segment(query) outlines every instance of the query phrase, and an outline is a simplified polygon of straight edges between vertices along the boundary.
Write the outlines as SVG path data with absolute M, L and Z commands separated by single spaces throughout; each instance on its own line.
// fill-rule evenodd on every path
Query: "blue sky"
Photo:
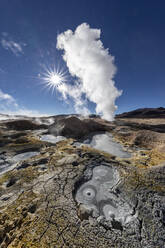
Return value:
M 15 111 L 16 109 L 21 112 L 48 114 L 75 113 L 72 100 L 63 101 L 59 92 L 52 93 L 44 89 L 39 76 L 43 71 L 43 65 L 49 66 L 59 64 L 67 69 L 66 65 L 62 58 L 62 51 L 56 50 L 56 43 L 57 35 L 69 29 L 75 30 L 78 25 L 85 22 L 89 24 L 91 28 L 96 28 L 101 29 L 101 40 L 105 48 L 109 48 L 110 54 L 115 57 L 115 64 L 117 68 L 117 72 L 114 78 L 115 84 L 119 90 L 123 90 L 123 94 L 117 99 L 116 103 L 118 107 L 117 113 L 128 111 L 136 108 L 149 107 L 165 107 L 165 8 L 165 1 L 140 0 L 136 1 L 128 0 L 104 0 L 100 1 L 78 0 L 62 0 L 58 1 L 54 0 L 12 0 L 0 0 L 0 97 L 0 111 Z M 95 111 L 95 104 L 88 101 L 87 104 L 92 113 Z M 70 77 L 70 81 L 75 80 Z

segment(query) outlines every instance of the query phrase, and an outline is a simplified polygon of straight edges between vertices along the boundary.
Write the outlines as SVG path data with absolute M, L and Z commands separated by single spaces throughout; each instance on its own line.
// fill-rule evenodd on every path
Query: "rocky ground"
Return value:
M 165 132 L 163 119 L 161 117 L 161 123 L 149 122 L 138 119 L 117 118 L 112 124 L 94 116 L 87 120 L 83 120 L 77 116 L 60 116 L 49 119 L 31 119 L 1 120 L 0 125 L 0 247 L 18 248 L 49 247 L 53 248 L 72 247 L 82 247 L 141 248 L 165 248 Z M 99 151 L 84 145 L 79 147 L 75 143 L 92 132 L 110 132 L 118 142 L 122 144 L 125 150 L 129 150 L 132 156 L 128 158 L 120 158 L 112 154 Z M 41 134 L 50 134 L 66 136 L 66 139 L 56 143 L 40 140 Z

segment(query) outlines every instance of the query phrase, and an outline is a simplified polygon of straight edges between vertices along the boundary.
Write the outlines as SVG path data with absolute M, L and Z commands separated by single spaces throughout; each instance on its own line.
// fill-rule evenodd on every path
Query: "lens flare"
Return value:
M 43 83 L 48 90 L 52 91 L 52 94 L 56 88 L 60 86 L 67 81 L 67 77 L 66 73 L 63 69 L 59 69 L 54 67 L 53 69 L 51 68 L 45 68 L 45 71 L 41 77 L 41 78 L 43 81 Z

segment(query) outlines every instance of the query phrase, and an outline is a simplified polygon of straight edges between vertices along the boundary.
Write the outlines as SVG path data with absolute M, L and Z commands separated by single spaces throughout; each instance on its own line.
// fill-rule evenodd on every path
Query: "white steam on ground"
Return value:
M 116 98 L 120 96 L 122 92 L 117 89 L 114 84 L 113 78 L 116 72 L 116 67 L 114 64 L 114 57 L 109 54 L 109 51 L 103 47 L 103 43 L 101 42 L 100 37 L 101 32 L 100 29 L 92 29 L 88 24 L 84 23 L 76 28 L 75 33 L 71 30 L 67 30 L 67 31 L 58 35 L 57 40 L 57 48 L 65 51 L 64 52 L 63 58 L 66 63 L 68 68 L 71 75 L 78 78 L 78 81 L 74 85 L 70 85 L 65 83 L 61 85 L 58 88 L 64 98 L 70 97 L 74 100 L 76 112 L 83 114 L 89 114 L 89 111 L 87 107 L 85 98 L 96 104 L 96 113 L 102 115 L 102 117 L 108 120 L 113 120 L 114 114 L 116 108 L 115 102 Z

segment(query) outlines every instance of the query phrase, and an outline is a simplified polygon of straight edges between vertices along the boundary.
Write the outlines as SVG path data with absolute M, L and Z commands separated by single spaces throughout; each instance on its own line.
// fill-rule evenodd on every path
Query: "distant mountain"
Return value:
M 165 108 L 161 107 L 157 108 L 143 108 L 135 110 L 129 112 L 125 112 L 121 114 L 116 115 L 116 118 L 165 118 Z

